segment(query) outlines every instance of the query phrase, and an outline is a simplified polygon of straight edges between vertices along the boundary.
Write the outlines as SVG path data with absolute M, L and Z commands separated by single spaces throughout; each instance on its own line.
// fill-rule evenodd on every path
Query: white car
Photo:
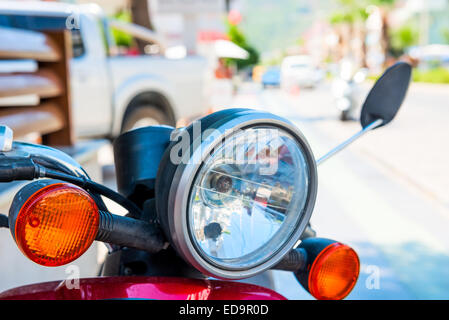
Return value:
M 313 62 L 310 56 L 304 55 L 298 55 L 296 56 L 289 56 L 283 59 L 281 66 L 281 87 L 285 89 L 289 89 L 293 87 L 304 87 L 313 88 L 322 80 L 324 75 L 322 70 L 319 69 Z
M 111 27 L 126 29 L 127 33 L 136 32 L 132 36 L 147 40 L 154 35 L 155 42 L 160 41 L 154 32 L 136 25 L 120 23 L 108 20 L 98 5 L 72 5 L 64 3 L 32 2 L 0 2 L 0 28 L 17 28 L 39 30 L 46 30 L 66 28 L 72 31 L 72 39 L 73 57 L 70 62 L 72 109 L 75 133 L 79 137 L 115 137 L 122 132 L 141 126 L 156 124 L 175 125 L 179 119 L 192 119 L 205 113 L 208 107 L 204 88 L 207 74 L 207 64 L 205 59 L 198 56 L 189 56 L 177 59 L 170 59 L 161 54 L 128 55 L 118 54 L 119 50 L 112 36 Z

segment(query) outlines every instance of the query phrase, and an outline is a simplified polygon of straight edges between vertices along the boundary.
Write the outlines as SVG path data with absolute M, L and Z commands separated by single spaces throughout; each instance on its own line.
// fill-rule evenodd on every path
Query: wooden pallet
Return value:
M 0 99 L 7 102 L 0 105 L 0 124 L 9 126 L 14 132 L 15 137 L 20 138 L 32 133 L 40 135 L 43 143 L 49 145 L 68 146 L 73 144 L 74 140 L 71 116 L 71 104 L 69 74 L 69 63 L 71 56 L 71 34 L 69 30 L 61 30 L 37 31 L 0 27 L 0 63 L 4 64 L 22 62 L 30 59 L 37 67 L 30 72 L 2 72 L 0 67 Z M 17 102 L 24 97 L 34 97 L 37 103 L 21 105 L 16 103 L 8 104 L 9 98 L 16 98 Z

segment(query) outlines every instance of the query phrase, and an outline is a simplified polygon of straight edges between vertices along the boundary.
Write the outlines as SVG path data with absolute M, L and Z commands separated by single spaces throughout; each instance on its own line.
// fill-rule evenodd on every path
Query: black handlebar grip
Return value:
M 156 253 L 167 247 L 167 245 L 160 231 L 154 225 L 144 221 L 127 217 L 115 215 L 105 211 L 100 211 L 100 220 L 99 229 L 96 240 L 122 246 L 134 248 L 152 253 Z
M 17 180 L 33 180 L 39 176 L 39 167 L 33 162 L 31 158 L 18 157 L 0 156 L 0 182 L 9 182 Z

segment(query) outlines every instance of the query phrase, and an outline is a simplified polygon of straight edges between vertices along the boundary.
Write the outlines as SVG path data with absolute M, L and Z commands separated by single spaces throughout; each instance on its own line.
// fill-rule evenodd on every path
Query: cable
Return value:
M 129 211 L 130 217 L 135 218 L 139 218 L 142 214 L 142 210 L 134 203 L 118 193 L 100 184 L 94 182 L 83 177 L 77 177 L 62 173 L 52 170 L 48 170 L 42 167 L 41 170 L 43 177 L 58 179 L 75 184 L 83 188 L 88 189 L 92 191 L 100 194 L 112 200 L 122 206 Z
M 47 168 L 44 165 L 35 163 L 30 157 L 12 157 L 0 156 L 0 182 L 9 182 L 19 180 L 33 180 L 39 178 L 52 178 L 70 182 L 81 187 L 102 195 L 121 205 L 129 211 L 129 216 L 137 219 L 142 216 L 142 211 L 138 206 L 128 199 L 116 192 L 100 184 L 96 183 L 84 176 L 76 176 Z M 104 203 L 100 202 L 101 206 L 104 207 Z
M 9 221 L 8 216 L 1 214 L 0 215 L 0 228 L 9 228 Z

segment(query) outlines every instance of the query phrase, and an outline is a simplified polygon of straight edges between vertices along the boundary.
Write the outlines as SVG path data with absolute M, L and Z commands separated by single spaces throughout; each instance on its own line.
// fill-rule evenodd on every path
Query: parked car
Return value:
M 306 55 L 298 55 L 296 56 L 289 56 L 283 59 L 281 66 L 281 86 L 287 89 L 293 86 L 305 87 L 312 88 L 316 86 L 324 77 L 324 72 L 314 64 L 311 57 Z
M 262 75 L 262 79 L 261 81 L 264 88 L 271 86 L 275 87 L 280 86 L 280 69 L 277 67 L 271 67 Z
M 155 124 L 175 125 L 178 119 L 192 119 L 205 113 L 208 107 L 204 88 L 207 69 L 206 60 L 196 55 L 178 59 L 168 59 L 163 54 L 163 45 L 154 32 L 139 26 L 108 20 L 98 5 L 76 5 L 40 2 L 32 3 L 0 2 L 0 28 L 19 28 L 37 30 L 46 30 L 66 28 L 71 29 L 72 37 L 73 56 L 70 63 L 71 76 L 72 113 L 76 136 L 81 137 L 116 137 L 122 132 L 138 127 Z M 112 27 L 121 28 L 136 38 L 151 41 L 154 35 L 154 42 L 159 49 L 153 51 L 157 54 L 124 54 L 117 46 L 111 32 Z

